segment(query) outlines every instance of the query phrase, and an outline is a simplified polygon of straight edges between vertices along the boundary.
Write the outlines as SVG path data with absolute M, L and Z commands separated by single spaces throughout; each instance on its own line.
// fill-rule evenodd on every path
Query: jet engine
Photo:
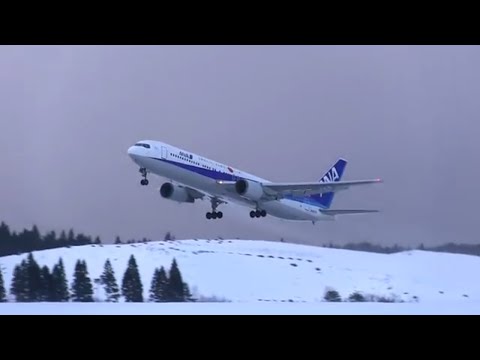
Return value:
M 253 200 L 259 200 L 263 197 L 264 193 L 263 188 L 261 183 L 256 182 L 244 179 L 239 179 L 235 184 L 235 191 L 240 195 L 246 198 Z
M 177 186 L 171 183 L 167 182 L 161 186 L 159 191 L 161 196 L 166 199 L 183 203 L 194 203 L 195 200 L 188 192 L 184 187 Z

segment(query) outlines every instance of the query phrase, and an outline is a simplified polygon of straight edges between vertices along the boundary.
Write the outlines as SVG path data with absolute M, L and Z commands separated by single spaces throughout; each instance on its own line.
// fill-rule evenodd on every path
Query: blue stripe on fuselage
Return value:
M 157 158 L 153 158 L 152 159 L 165 162 L 196 173 L 207 177 L 211 179 L 218 180 L 230 181 L 234 181 L 239 178 L 231 174 L 225 173 L 218 171 L 207 169 L 193 165 L 181 163 L 169 160 Z
M 209 178 L 214 180 L 233 181 L 240 179 L 240 177 L 230 174 L 218 171 L 207 169 L 197 166 L 159 158 L 151 157 L 152 159 L 168 163 Z M 323 205 L 310 196 L 306 196 L 302 197 L 298 196 L 292 196 L 284 196 L 284 199 L 286 199 L 297 202 L 314 206 L 324 209 L 326 208 Z

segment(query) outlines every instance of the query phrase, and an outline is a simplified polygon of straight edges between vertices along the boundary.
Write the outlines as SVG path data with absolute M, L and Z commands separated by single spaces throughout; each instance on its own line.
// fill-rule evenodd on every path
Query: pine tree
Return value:
M 162 265 L 159 270 L 158 268 L 155 269 L 151 284 L 149 301 L 154 302 L 166 302 L 168 279 L 165 270 Z
M 184 288 L 183 301 L 188 302 L 195 302 L 195 298 L 193 296 L 187 283 L 185 281 L 184 284 Z
M 72 301 L 79 302 L 93 302 L 93 288 L 91 280 L 88 274 L 86 262 L 81 260 L 77 260 L 75 267 L 73 284 L 72 285 Z
M 29 253 L 27 258 L 26 269 L 26 274 L 27 286 L 26 290 L 28 295 L 27 296 L 27 301 L 36 302 L 41 300 L 42 290 L 42 286 L 41 269 L 40 267 L 34 258 L 32 253 Z
M 107 297 L 107 302 L 118 302 L 120 296 L 119 289 L 115 276 L 114 271 L 109 259 L 107 259 L 104 265 L 104 270 L 100 278 L 101 282 L 104 286 Z
M 6 292 L 5 285 L 1 268 L 0 269 L 0 303 L 2 302 L 6 302 Z
M 10 293 L 15 296 L 17 302 L 24 302 L 28 301 L 28 286 L 27 267 L 27 263 L 24 258 L 21 263 L 16 265 L 14 269 L 12 280 L 11 284 Z
M 131 255 L 126 269 L 122 281 L 122 294 L 125 298 L 125 302 L 143 302 L 143 287 L 135 258 L 133 255 Z
M 75 242 L 75 234 L 72 228 L 68 231 L 67 240 L 68 245 L 72 246 L 76 245 Z
M 167 295 L 167 300 L 170 302 L 181 302 L 185 301 L 185 293 L 184 282 L 176 260 L 174 257 L 171 265 L 168 278 Z
M 0 225 L 0 241 L 6 241 L 11 236 L 9 226 L 5 223 L 2 221 Z
M 101 244 L 101 240 L 100 240 L 99 236 L 97 236 L 94 241 L 94 244 Z
M 62 258 L 60 258 L 57 264 L 53 268 L 51 278 L 52 294 L 52 301 L 59 302 L 66 302 L 69 300 L 70 296 L 68 287 L 68 283 L 64 266 Z
M 159 269 L 157 268 L 155 268 L 151 283 L 149 294 L 149 301 L 152 302 L 158 302 L 157 290 L 158 288 L 158 277 Z
M 117 244 L 121 244 L 122 243 L 120 237 L 118 236 L 117 235 L 114 243 Z
M 49 269 L 46 265 L 41 268 L 40 296 L 39 297 L 40 302 L 41 301 L 51 301 L 53 297 L 52 294 L 52 277 L 50 273 Z
M 66 246 L 70 246 L 73 244 L 69 244 L 68 241 L 67 236 L 64 229 L 61 232 L 58 240 L 59 244 L 61 247 Z

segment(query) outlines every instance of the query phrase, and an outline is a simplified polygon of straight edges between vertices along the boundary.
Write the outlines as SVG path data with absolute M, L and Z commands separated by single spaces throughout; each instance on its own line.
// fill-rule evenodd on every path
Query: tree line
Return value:
M 374 244 L 367 242 L 362 242 L 360 243 L 350 243 L 343 245 L 336 245 L 331 243 L 327 245 L 322 245 L 325 247 L 332 248 L 367 252 L 389 254 L 413 250 L 422 250 L 427 251 L 460 254 L 480 256 L 480 244 L 467 244 L 451 243 L 435 246 L 426 246 L 422 243 L 415 247 L 403 247 L 396 244 L 392 246 L 385 246 Z
M 105 293 L 105 302 L 119 302 L 122 297 L 127 302 L 186 302 L 195 300 L 190 292 L 188 284 L 184 281 L 176 259 L 173 259 L 168 271 L 162 266 L 155 269 L 150 283 L 149 295 L 144 299 L 144 289 L 135 256 L 131 255 L 119 286 L 117 279 L 110 260 L 106 259 L 102 273 L 98 279 L 91 280 L 86 261 L 82 259 L 77 260 L 74 269 L 72 283 L 68 283 L 64 264 L 61 256 L 51 270 L 46 266 L 41 267 L 37 262 L 32 253 L 29 253 L 28 257 L 15 266 L 10 286 L 10 294 L 14 297 L 16 302 L 91 302 L 98 301 L 94 296 L 94 283 L 101 285 Z M 0 302 L 7 302 L 7 292 L 1 269 L 0 270 Z
M 99 236 L 94 237 L 86 235 L 82 233 L 77 233 L 72 229 L 67 231 L 63 230 L 58 234 L 54 231 L 48 231 L 45 235 L 41 235 L 37 226 L 33 225 L 31 229 L 24 229 L 20 232 L 11 231 L 9 226 L 4 222 L 0 222 L 0 256 L 18 255 L 35 251 L 52 249 L 57 248 L 95 244 L 101 244 L 102 242 Z M 131 239 L 124 242 L 128 244 L 153 241 L 151 239 L 143 238 L 140 240 Z M 169 231 L 164 235 L 164 240 L 175 240 L 175 238 Z M 122 244 L 121 238 L 117 235 L 113 243 L 118 244 Z
M 33 225 L 31 229 L 24 229 L 20 232 L 11 231 L 9 227 L 5 222 L 0 222 L 0 256 L 17 255 L 40 250 L 94 244 L 101 244 L 102 242 L 99 236 L 94 237 L 85 235 L 81 233 L 75 233 L 73 229 L 67 231 L 63 230 L 58 234 L 54 231 L 50 231 L 42 236 L 39 231 L 37 226 Z M 367 242 L 351 243 L 344 245 L 325 244 L 324 247 L 388 254 L 416 249 L 437 252 L 455 253 L 480 256 L 480 244 L 471 244 L 451 243 L 435 246 L 424 246 L 424 244 L 419 244 L 416 248 L 400 246 L 396 244 L 392 246 L 384 246 Z M 151 239 L 143 238 L 139 240 L 131 239 L 123 242 L 118 235 L 113 242 L 116 244 L 128 243 L 126 244 L 151 242 Z M 175 240 L 175 236 L 168 232 L 164 236 L 164 241 L 168 241 Z M 284 242 L 283 238 L 279 241 Z

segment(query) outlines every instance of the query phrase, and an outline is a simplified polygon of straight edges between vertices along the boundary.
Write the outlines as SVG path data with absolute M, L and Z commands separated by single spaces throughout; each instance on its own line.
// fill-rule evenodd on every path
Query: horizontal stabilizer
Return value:
M 372 213 L 376 213 L 380 211 L 378 210 L 321 210 L 321 212 L 327 215 L 342 215 L 357 214 Z

